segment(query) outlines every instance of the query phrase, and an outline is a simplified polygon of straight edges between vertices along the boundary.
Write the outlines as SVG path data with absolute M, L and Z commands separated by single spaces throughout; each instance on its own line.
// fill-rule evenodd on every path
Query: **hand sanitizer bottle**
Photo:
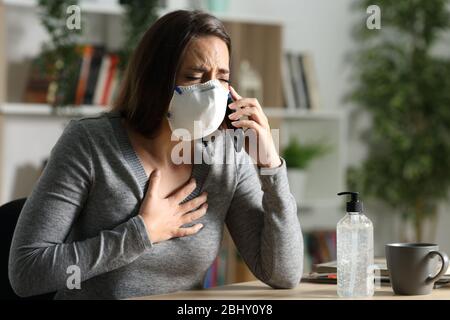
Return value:
M 337 195 L 351 195 L 351 201 L 347 202 L 347 214 L 337 223 L 337 281 L 338 285 L 337 292 L 340 297 L 367 297 L 374 295 L 374 271 L 373 234 L 373 227 L 372 223 L 363 213 L 363 204 L 358 198 L 359 194 L 356 192 L 342 192 Z

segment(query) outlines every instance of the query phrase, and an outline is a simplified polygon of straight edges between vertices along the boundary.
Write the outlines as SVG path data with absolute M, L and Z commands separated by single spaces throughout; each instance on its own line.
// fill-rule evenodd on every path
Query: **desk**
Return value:
M 294 289 L 273 289 L 259 281 L 251 281 L 201 290 L 180 291 L 175 293 L 135 298 L 133 300 L 231 300 L 256 300 L 267 299 L 298 300 L 327 300 L 344 299 L 338 297 L 336 291 L 336 285 L 331 284 L 301 283 Z M 371 300 L 450 300 L 450 286 L 434 289 L 430 295 L 410 296 L 398 296 L 394 294 L 390 286 L 383 286 L 377 289 L 374 296 L 366 299 Z

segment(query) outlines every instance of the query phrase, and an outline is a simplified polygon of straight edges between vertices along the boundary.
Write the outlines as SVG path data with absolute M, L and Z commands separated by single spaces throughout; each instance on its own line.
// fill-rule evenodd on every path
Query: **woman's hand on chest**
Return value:
M 184 199 L 196 189 L 196 183 L 194 179 L 191 180 L 168 197 L 160 197 L 161 175 L 160 170 L 154 170 L 150 176 L 148 189 L 140 208 L 139 214 L 143 219 L 147 229 L 151 243 L 155 243 L 171 239 L 171 238 L 187 236 L 197 233 L 204 225 L 197 223 L 190 227 L 182 228 L 183 225 L 194 222 L 206 214 L 207 208 L 207 196 L 206 192 L 193 199 L 181 204 Z

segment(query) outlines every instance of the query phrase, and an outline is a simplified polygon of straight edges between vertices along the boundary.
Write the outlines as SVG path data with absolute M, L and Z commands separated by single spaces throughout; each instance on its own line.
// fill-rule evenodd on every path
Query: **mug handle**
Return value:
M 433 251 L 429 252 L 428 256 L 432 256 L 439 255 L 442 261 L 442 265 L 441 269 L 438 274 L 433 277 L 429 276 L 426 281 L 428 283 L 433 282 L 433 283 L 439 279 L 444 275 L 447 270 L 449 266 L 449 258 L 446 253 L 439 251 Z

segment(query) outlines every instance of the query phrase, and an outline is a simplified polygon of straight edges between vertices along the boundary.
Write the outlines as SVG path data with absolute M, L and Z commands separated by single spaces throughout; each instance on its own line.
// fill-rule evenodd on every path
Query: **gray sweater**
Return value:
M 145 225 L 138 212 L 146 190 L 148 178 L 117 113 L 105 112 L 99 115 L 71 121 L 52 150 L 46 167 L 27 200 L 21 214 L 13 237 L 9 262 L 9 277 L 13 288 L 19 296 L 30 296 L 57 291 L 55 299 L 116 299 L 173 292 L 178 290 L 201 289 L 207 271 L 218 254 L 225 224 L 228 228 L 240 254 L 256 277 L 273 288 L 292 288 L 300 282 L 303 266 L 303 242 L 295 201 L 289 190 L 284 159 L 281 167 L 263 170 L 246 161 L 250 158 L 245 151 L 235 152 L 228 135 L 223 134 L 206 148 L 200 141 L 195 146 L 223 164 L 194 164 L 192 174 L 198 186 L 186 200 L 194 198 L 204 191 L 208 191 L 208 212 L 197 221 L 205 226 L 195 235 L 173 239 L 153 244 L 149 239 Z M 77 274 L 71 266 L 78 268 L 81 281 L 80 289 L 69 285 Z

